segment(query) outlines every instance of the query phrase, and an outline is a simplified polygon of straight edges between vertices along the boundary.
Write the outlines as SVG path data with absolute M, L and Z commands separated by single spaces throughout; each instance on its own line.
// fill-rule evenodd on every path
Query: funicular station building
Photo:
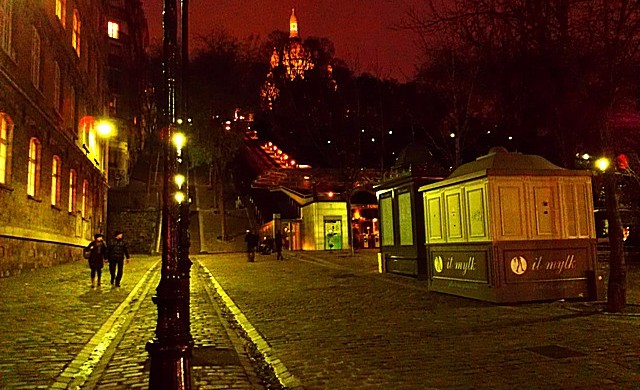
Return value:
M 379 244 L 379 231 L 376 200 L 372 184 L 379 173 L 375 171 L 362 171 L 357 181 L 351 182 L 340 180 L 341 174 L 336 171 L 312 167 L 298 162 L 271 142 L 266 142 L 253 139 L 245 141 L 250 152 L 246 154 L 252 161 L 252 165 L 260 167 L 258 177 L 253 181 L 252 186 L 261 225 L 260 230 L 260 237 L 271 237 L 279 230 L 285 239 L 285 247 L 290 250 L 338 250 L 349 249 L 354 242 L 357 248 L 377 248 Z

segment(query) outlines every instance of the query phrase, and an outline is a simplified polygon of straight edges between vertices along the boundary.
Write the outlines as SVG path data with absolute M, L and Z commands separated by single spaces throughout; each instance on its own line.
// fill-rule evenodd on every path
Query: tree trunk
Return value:
M 609 223 L 608 231 L 610 250 L 610 258 L 609 263 L 610 271 L 608 288 L 607 311 L 612 312 L 621 312 L 624 308 L 626 304 L 626 272 L 625 257 L 623 245 L 623 235 L 621 219 L 618 204 L 617 190 L 615 172 L 611 171 L 604 174 L 605 193 L 606 199 L 607 218 Z
M 213 164 L 210 164 L 209 167 L 209 182 L 208 184 L 211 189 L 213 186 L 213 173 L 214 169 Z
M 355 256 L 355 249 L 354 247 L 355 237 L 353 233 L 352 221 L 351 210 L 351 196 L 352 192 L 350 190 L 347 195 L 348 196 L 347 201 L 347 212 L 348 234 L 349 239 L 350 237 L 349 243 L 350 241 L 350 252 L 351 256 Z M 353 186 L 353 183 L 351 183 L 351 186 Z

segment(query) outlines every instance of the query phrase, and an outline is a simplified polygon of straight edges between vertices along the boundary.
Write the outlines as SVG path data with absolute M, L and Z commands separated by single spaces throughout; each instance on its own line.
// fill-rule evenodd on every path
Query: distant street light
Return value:
M 97 124 L 96 129 L 98 133 L 101 137 L 106 138 L 111 137 L 115 132 L 115 125 L 111 122 L 107 120 L 100 120 Z
M 609 159 L 605 157 L 602 157 L 595 161 L 595 167 L 599 170 L 603 172 L 607 170 L 608 169 L 610 165 L 610 161 Z
M 109 158 L 110 138 L 116 134 L 116 129 L 114 123 L 106 119 L 102 119 L 97 122 L 96 127 L 97 132 L 100 138 L 104 138 L 105 142 L 104 155 L 102 161 L 104 173 L 107 184 L 109 183 Z M 107 226 L 107 217 L 108 215 L 107 204 L 108 203 L 104 202 L 103 211 L 103 218 L 104 228 L 106 232 Z

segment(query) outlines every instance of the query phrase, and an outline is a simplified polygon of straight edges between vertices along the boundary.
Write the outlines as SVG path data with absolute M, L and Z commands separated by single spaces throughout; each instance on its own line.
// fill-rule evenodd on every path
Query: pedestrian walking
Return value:
M 246 230 L 245 240 L 247 251 L 248 261 L 250 262 L 254 262 L 255 260 L 255 255 L 256 249 L 258 245 L 258 236 L 252 232 L 251 232 L 250 228 Z
M 100 287 L 102 270 L 104 262 L 107 258 L 107 246 L 104 240 L 104 236 L 100 233 L 96 233 L 92 242 L 88 244 L 84 251 L 84 256 L 88 261 L 91 271 L 91 288 L 96 287 L 96 276 L 97 278 L 97 286 Z
M 120 287 L 120 283 L 122 278 L 125 257 L 129 263 L 130 257 L 127 246 L 123 238 L 123 233 L 119 231 L 115 231 L 114 242 L 109 247 L 108 253 L 110 276 L 110 284 L 116 287 Z
M 282 255 L 283 237 L 280 231 L 277 231 L 275 235 L 275 248 L 277 255 L 277 260 L 284 260 Z

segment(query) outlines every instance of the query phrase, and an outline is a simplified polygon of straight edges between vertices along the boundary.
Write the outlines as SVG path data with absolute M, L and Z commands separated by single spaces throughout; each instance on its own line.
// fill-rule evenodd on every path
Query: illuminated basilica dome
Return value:
M 262 96 L 270 108 L 280 92 L 275 84 L 276 73 L 276 69 L 281 66 L 285 80 L 292 81 L 305 78 L 305 72 L 314 68 L 310 53 L 305 49 L 299 34 L 297 18 L 295 14 L 295 8 L 292 8 L 289 24 L 289 40 L 283 47 L 275 48 L 270 59 L 270 64 L 271 68 L 266 81 L 262 89 Z
M 294 80 L 297 78 L 304 79 L 306 70 L 313 69 L 314 65 L 311 60 L 311 56 L 303 46 L 299 35 L 297 19 L 295 13 L 295 8 L 292 8 L 289 25 L 290 25 L 290 30 L 289 41 L 282 50 L 281 63 L 285 69 L 285 73 L 290 80 Z M 273 54 L 277 54 L 275 50 Z

